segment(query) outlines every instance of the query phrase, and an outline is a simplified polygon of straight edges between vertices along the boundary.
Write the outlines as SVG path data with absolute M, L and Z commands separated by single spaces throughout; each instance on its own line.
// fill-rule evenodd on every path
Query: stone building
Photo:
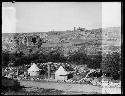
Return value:
M 29 75 L 32 76 L 39 76 L 40 72 L 40 70 L 36 64 L 34 62 L 28 70 L 27 70 Z
M 59 68 L 55 73 L 55 79 L 58 80 L 67 80 L 68 78 L 68 74 L 69 74 L 61 65 Z

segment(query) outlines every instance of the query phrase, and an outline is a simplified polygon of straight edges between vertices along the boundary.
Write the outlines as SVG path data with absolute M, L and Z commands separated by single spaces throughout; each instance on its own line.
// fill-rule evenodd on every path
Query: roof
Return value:
M 59 68 L 55 73 L 55 74 L 60 75 L 66 75 L 70 73 L 68 72 L 67 72 L 61 65 Z
M 34 62 L 28 70 L 29 71 L 39 71 L 40 70 L 36 64 Z

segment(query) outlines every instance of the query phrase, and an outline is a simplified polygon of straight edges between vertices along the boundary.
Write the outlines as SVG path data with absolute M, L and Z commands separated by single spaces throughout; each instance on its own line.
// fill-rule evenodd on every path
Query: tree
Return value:
M 37 45 L 39 49 L 41 46 L 44 42 L 44 40 L 40 38 L 40 40 L 39 38 Z
M 33 51 L 30 47 L 29 50 L 29 54 L 32 54 Z
M 2 51 L 2 66 L 8 66 L 9 60 L 9 53 L 7 52 Z
M 102 58 L 102 56 L 103 55 L 100 54 L 96 55 L 90 56 L 89 63 L 86 65 L 90 68 L 94 68 L 92 69 L 101 68 Z
M 21 51 L 19 51 L 15 53 L 15 56 L 18 57 L 23 57 L 24 55 L 25 54 Z
M 16 58 L 14 65 L 15 66 L 19 66 L 24 64 L 25 59 L 22 57 L 18 57 L 20 58 Z
M 66 62 L 67 58 L 66 60 L 66 56 L 65 58 L 63 54 L 62 54 L 57 50 L 53 51 L 52 51 L 45 55 L 46 54 L 42 55 L 41 54 L 41 58 L 42 58 L 47 62 Z
M 102 63 L 102 70 L 104 74 L 110 74 L 111 77 L 116 77 L 114 76 L 118 75 L 118 71 L 120 71 L 121 57 L 119 53 L 115 52 L 112 52 L 114 53 L 108 54 L 104 57 L 103 56 Z
M 73 62 L 79 65 L 86 64 L 88 64 L 89 60 L 88 56 L 84 53 L 76 52 L 74 53 L 69 55 L 68 60 L 69 62 Z
M 40 63 L 47 62 L 47 56 L 41 53 L 40 55 L 39 53 L 39 57 L 37 61 L 38 62 Z
M 15 53 L 9 53 L 9 63 L 14 63 L 16 59 L 16 57 Z

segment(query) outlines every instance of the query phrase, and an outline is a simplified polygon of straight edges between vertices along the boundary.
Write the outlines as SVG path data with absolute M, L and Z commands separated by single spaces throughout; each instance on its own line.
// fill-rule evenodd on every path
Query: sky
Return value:
M 7 8 L 2 8 L 2 32 L 6 33 L 9 32 L 15 32 L 16 30 L 16 16 L 15 12 L 16 14 L 16 9 L 12 7 L 5 7 Z
M 73 27 L 82 27 L 88 29 L 93 29 L 105 27 L 119 27 L 121 23 L 121 3 L 119 2 L 107 2 L 109 3 L 103 2 L 78 2 L 33 2 L 18 2 L 14 3 L 8 2 L 3 2 L 2 5 L 2 31 L 3 33 L 14 32 L 47 32 L 53 30 L 58 31 L 73 30 Z
M 106 2 L 102 3 L 102 26 L 103 28 L 108 27 L 121 27 L 121 3 L 119 2 Z

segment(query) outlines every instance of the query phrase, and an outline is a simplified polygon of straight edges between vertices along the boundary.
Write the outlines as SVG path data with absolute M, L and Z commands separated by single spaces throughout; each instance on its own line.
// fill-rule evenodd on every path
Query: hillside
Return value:
M 114 28 L 111 27 L 109 28 L 102 29 L 102 37 L 103 39 L 102 44 L 105 45 L 110 45 L 121 46 L 121 28 L 119 27 L 112 27 Z
M 93 54 L 97 53 L 97 51 L 104 49 L 105 49 L 104 46 L 122 46 L 120 45 L 121 41 L 121 31 L 120 27 L 110 27 L 112 28 L 108 28 L 102 29 L 103 28 L 98 29 L 86 30 L 82 31 L 78 30 L 72 31 L 60 31 L 42 32 L 22 33 L 2 33 L 2 50 L 9 50 L 10 52 L 14 52 L 18 50 L 19 51 L 23 51 L 25 54 L 29 49 L 29 48 L 33 50 L 33 51 L 37 50 L 48 51 L 56 50 L 60 48 L 63 52 L 63 53 L 67 54 L 70 51 L 74 52 L 75 50 L 79 50 L 83 49 L 87 54 Z M 40 39 L 42 40 L 42 44 L 41 47 L 38 48 L 39 41 Z

